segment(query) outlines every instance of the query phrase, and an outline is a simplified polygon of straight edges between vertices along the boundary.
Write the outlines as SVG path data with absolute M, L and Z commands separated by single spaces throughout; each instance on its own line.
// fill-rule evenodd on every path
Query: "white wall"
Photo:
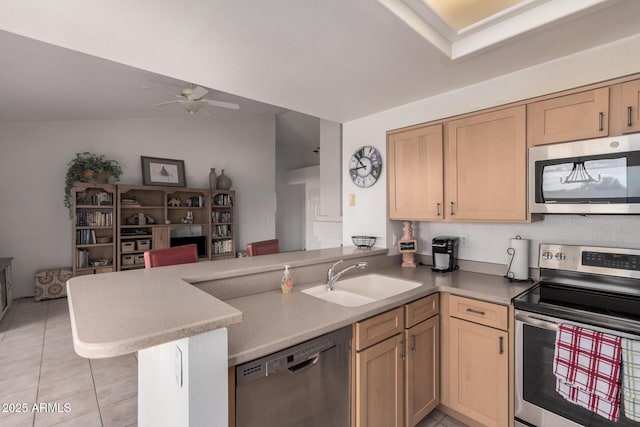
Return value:
M 71 265 L 71 223 L 63 203 L 66 166 L 76 152 L 89 151 L 105 155 L 120 162 L 124 171 L 120 183 L 141 184 L 140 155 L 184 160 L 187 186 L 209 188 L 208 179 L 209 169 L 214 166 L 219 174 L 222 168 L 233 181 L 233 187 L 237 192 L 238 248 L 242 248 L 248 241 L 272 238 L 275 234 L 275 119 L 272 115 L 234 121 L 218 122 L 208 117 L 191 117 L 168 119 L 0 124 L 0 140 L 2 151 L 0 158 L 0 193 L 2 197 L 0 220 L 0 257 L 13 257 L 14 297 L 32 295 L 35 270 L 42 268 Z
M 360 189 L 351 182 L 348 172 L 347 159 L 361 145 L 372 145 L 386 154 L 386 131 L 465 113 L 634 73 L 640 72 L 640 34 L 620 41 L 464 88 L 422 100 L 343 124 L 343 241 L 346 246 L 351 244 L 351 234 L 365 234 L 379 237 L 376 246 L 389 246 L 394 253 L 393 234 L 402 235 L 400 221 L 387 221 L 387 202 L 386 195 L 387 177 L 385 164 L 379 182 L 367 189 Z M 429 243 L 433 236 L 443 234 L 469 233 L 471 242 L 469 247 L 461 250 L 460 257 L 467 259 L 506 263 L 507 239 L 518 234 L 536 241 L 563 242 L 640 247 L 640 219 L 636 216 L 597 217 L 549 216 L 542 223 L 527 225 L 423 223 L 416 227 L 420 236 L 421 252 L 430 252 Z M 356 194 L 356 207 L 348 207 L 348 194 Z M 536 266 L 535 255 L 537 251 L 532 251 L 530 266 Z

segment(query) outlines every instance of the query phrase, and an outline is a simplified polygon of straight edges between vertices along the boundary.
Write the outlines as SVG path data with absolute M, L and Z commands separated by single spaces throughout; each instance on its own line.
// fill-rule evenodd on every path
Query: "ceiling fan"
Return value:
M 176 100 L 159 103 L 153 106 L 156 107 L 179 103 L 191 114 L 197 113 L 203 107 L 208 110 L 209 106 L 226 108 L 235 110 L 239 109 L 239 105 L 234 103 L 219 101 L 211 99 L 205 99 L 204 96 L 208 94 L 208 90 L 200 86 L 194 84 L 190 84 L 183 89 L 179 95 L 176 95 Z

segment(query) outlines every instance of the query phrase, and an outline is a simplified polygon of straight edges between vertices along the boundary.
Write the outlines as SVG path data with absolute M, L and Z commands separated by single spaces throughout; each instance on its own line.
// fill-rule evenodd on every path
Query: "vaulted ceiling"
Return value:
M 543 7 L 551 3 L 589 3 L 589 7 L 522 31 L 455 60 L 387 7 L 391 2 L 414 3 L 420 0 L 337 0 L 315 1 L 285 0 L 244 1 L 234 0 L 139 0 L 131 2 L 64 0 L 53 2 L 25 0 L 0 3 L 0 102 L 0 121 L 112 119 L 183 114 L 179 107 L 154 108 L 150 105 L 174 98 L 183 82 L 192 82 L 212 89 L 208 97 L 241 104 L 241 113 L 216 108 L 214 115 L 223 117 L 286 109 L 340 122 L 344 122 L 575 53 L 640 33 L 640 0 L 534 0 Z

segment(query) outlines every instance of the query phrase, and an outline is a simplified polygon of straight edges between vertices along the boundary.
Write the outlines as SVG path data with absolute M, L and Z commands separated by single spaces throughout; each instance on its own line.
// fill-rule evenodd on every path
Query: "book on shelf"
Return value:
M 214 196 L 213 202 L 214 206 L 231 207 L 233 206 L 232 198 L 227 194 L 218 194 Z

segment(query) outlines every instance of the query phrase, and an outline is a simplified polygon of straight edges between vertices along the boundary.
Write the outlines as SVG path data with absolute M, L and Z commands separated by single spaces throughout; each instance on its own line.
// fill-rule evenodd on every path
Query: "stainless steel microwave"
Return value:
M 531 213 L 584 214 L 640 214 L 640 133 L 622 136 L 578 141 L 533 147 L 529 148 L 528 165 L 529 207 Z

